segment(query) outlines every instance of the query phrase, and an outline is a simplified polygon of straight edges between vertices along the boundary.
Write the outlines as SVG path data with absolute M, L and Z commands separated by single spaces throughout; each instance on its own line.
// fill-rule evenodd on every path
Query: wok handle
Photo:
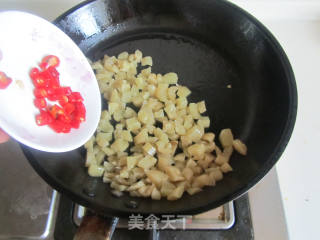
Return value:
M 81 223 L 73 239 L 74 240 L 111 240 L 112 236 L 113 233 L 118 222 L 119 218 L 116 217 L 112 218 L 106 218 L 101 216 L 95 215 L 90 215 L 86 214 L 83 218 Z

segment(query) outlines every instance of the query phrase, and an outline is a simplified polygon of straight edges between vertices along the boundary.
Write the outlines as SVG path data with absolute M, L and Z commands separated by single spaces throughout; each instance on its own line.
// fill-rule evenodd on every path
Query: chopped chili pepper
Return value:
M 34 84 L 36 88 L 45 87 L 48 85 L 48 81 L 45 77 L 44 79 L 41 75 L 39 75 L 37 76 L 32 79 Z
M 53 118 L 51 116 L 47 111 L 41 110 L 40 111 L 40 115 L 39 113 L 36 117 L 36 124 L 39 126 L 47 125 L 52 123 L 53 122 Z
M 48 100 L 53 101 L 57 101 L 59 98 L 57 95 L 53 94 L 51 95 L 49 95 L 47 96 Z
M 54 121 L 50 124 L 49 125 L 52 129 L 58 133 L 69 133 L 71 129 L 71 125 L 62 121 L 58 119 Z
M 52 66 L 48 67 L 49 68 L 44 71 L 47 72 L 50 76 L 52 78 L 59 78 L 59 74 L 60 75 L 58 71 L 57 71 L 55 67 L 50 67 Z
M 48 124 L 45 119 L 41 114 L 37 114 L 39 115 L 36 115 L 36 124 L 39 126 L 43 126 Z
M 64 114 L 66 115 L 60 115 L 59 114 L 58 119 L 65 123 L 71 123 L 72 119 L 70 115 Z
M 75 119 L 79 120 L 80 122 L 84 122 L 86 118 L 86 110 L 84 104 L 82 102 L 78 102 L 77 104 L 76 102 L 76 110 Z
M 11 84 L 12 80 L 12 79 L 5 74 L 5 73 L 0 71 L 0 89 L 4 89 L 8 87 Z
M 49 127 L 51 127 L 55 132 L 60 133 L 62 132 L 63 127 L 64 123 L 62 121 L 54 120 L 50 125 L 49 123 Z
M 62 96 L 64 95 L 58 97 L 59 104 L 63 107 L 69 102 L 68 97 L 66 96 Z
M 42 79 L 44 82 L 44 86 L 50 87 L 52 88 L 56 88 L 60 87 L 59 78 L 57 77 L 52 76 L 52 74 L 47 70 L 49 69 L 45 70 L 39 73 L 38 78 Z M 37 87 L 36 83 L 35 86 Z
M 60 84 L 59 79 L 50 79 L 49 82 L 49 86 L 54 89 L 56 89 L 60 87 Z
M 49 82 L 49 86 L 54 89 L 56 89 L 60 87 L 59 74 L 55 68 L 51 67 L 48 68 L 48 69 L 44 71 Z
M 47 106 L 47 102 L 46 102 L 45 98 L 36 98 L 34 101 L 35 106 L 40 109 L 45 108 Z
M 77 111 L 78 112 L 82 114 L 85 114 L 86 112 L 86 110 L 84 104 L 82 102 L 78 102 L 76 104 L 75 102 L 75 106 Z
M 44 98 L 48 96 L 47 90 L 44 88 L 35 88 L 34 91 L 34 95 L 38 98 Z
M 34 101 L 35 106 L 40 109 L 40 113 L 36 117 L 36 123 L 40 126 L 47 125 L 58 133 L 69 133 L 72 127 L 78 129 L 81 122 L 85 121 L 86 115 L 86 111 L 81 94 L 78 92 L 72 92 L 71 87 L 64 87 L 60 86 L 59 73 L 55 68 L 59 65 L 60 61 L 56 56 L 50 55 L 45 57 L 39 65 L 41 69 L 35 68 L 31 69 L 29 74 L 35 86 L 34 93 L 36 97 Z M 47 107 L 46 99 L 53 101 L 58 101 L 60 105 L 55 104 L 51 107 Z
M 68 115 L 72 114 L 75 110 L 76 108 L 74 104 L 72 103 L 68 103 L 64 105 L 63 108 L 66 114 Z
M 34 84 L 36 88 L 42 87 L 46 87 L 48 83 L 48 78 L 42 73 L 44 72 L 40 72 L 38 68 L 32 68 L 29 75 L 30 75 L 31 79 L 32 79 Z
M 29 74 L 31 79 L 33 79 L 38 76 L 40 72 L 38 68 L 32 68 Z
M 49 55 L 45 57 L 44 57 L 41 62 L 39 66 L 42 68 L 40 69 L 45 69 L 49 67 L 58 67 L 60 63 L 60 62 L 59 58 L 53 55 Z
M 71 130 L 71 125 L 70 124 L 66 124 L 65 122 L 63 129 L 62 128 L 62 133 L 69 133 Z
M 69 101 L 72 102 L 82 102 L 83 100 L 83 99 L 80 93 L 78 92 L 72 92 L 70 96 L 67 97 L 69 97 Z
M 49 111 L 49 112 L 54 119 L 55 119 L 59 116 L 57 115 L 64 115 L 65 113 L 63 109 L 64 108 L 62 108 L 55 104 L 55 105 L 50 108 Z
M 77 129 L 80 127 L 80 121 L 79 121 L 75 119 L 71 121 L 71 127 Z
M 70 87 L 62 87 L 55 89 L 55 93 L 60 96 L 63 95 L 67 96 L 73 93 L 72 92 L 72 91 Z

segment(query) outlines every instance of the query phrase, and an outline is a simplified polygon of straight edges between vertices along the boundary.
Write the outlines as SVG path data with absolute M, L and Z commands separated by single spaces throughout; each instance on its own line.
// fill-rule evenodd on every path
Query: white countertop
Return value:
M 266 25 L 279 41 L 288 55 L 295 73 L 298 89 L 299 101 L 297 121 L 292 138 L 285 152 L 276 166 L 289 237 L 292 240 L 298 240 L 302 239 L 313 240 L 319 239 L 316 218 L 320 210 L 320 192 L 317 184 L 320 179 L 316 173 L 320 165 L 317 155 L 317 143 L 320 133 L 320 115 L 317 104 L 320 100 L 320 94 L 317 90 L 320 86 L 320 75 L 318 69 L 320 69 L 320 1 L 290 0 L 242 0 L 234 2 L 248 11 Z M 272 201 L 271 195 L 277 192 L 276 173 L 273 171 L 249 192 L 255 230 L 255 239 L 262 240 L 266 239 L 279 240 L 286 239 L 285 223 L 277 224 L 271 219 L 281 218 L 282 205 L 278 200 Z M 39 15 L 47 19 L 52 20 L 81 1 L 77 0 L 0 0 L 0 10 L 9 9 L 25 10 Z M 263 201 L 268 202 L 267 206 Z
M 319 72 L 320 64 L 320 1 L 283 1 L 279 0 L 278 2 L 272 1 L 235 1 L 239 5 L 246 9 L 266 25 L 280 42 L 287 54 L 294 70 L 298 89 L 298 113 L 295 128 L 291 139 L 285 151 L 276 167 L 278 175 L 290 240 L 306 239 L 311 240 L 319 239 L 317 219 L 320 212 L 320 195 L 318 183 L 320 179 L 317 172 L 320 165 L 317 151 L 320 132 L 320 113 L 317 105 L 320 101 L 319 86 L 320 88 L 320 76 Z

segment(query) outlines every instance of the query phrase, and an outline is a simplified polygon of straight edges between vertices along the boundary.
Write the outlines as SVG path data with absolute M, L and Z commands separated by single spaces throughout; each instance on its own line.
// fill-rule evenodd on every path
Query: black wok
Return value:
M 24 152 L 33 167 L 50 185 L 76 202 L 108 216 L 127 216 L 133 213 L 148 214 L 194 214 L 214 208 L 239 196 L 248 190 L 268 172 L 280 157 L 288 142 L 294 126 L 297 108 L 297 94 L 294 75 L 287 57 L 279 44 L 269 31 L 253 17 L 231 3 L 221 0 L 107 0 L 103 1 L 87 1 L 75 7 L 56 19 L 55 24 L 70 36 L 79 46 L 88 58 L 92 60 L 100 59 L 105 54 L 111 55 L 126 51 L 131 52 L 138 48 L 146 55 L 152 56 L 154 60 L 153 72 L 165 73 L 172 71 L 177 72 L 180 78 L 180 83 L 192 89 L 191 101 L 205 100 L 212 123 L 211 131 L 218 133 L 222 128 L 231 128 L 236 136 L 244 141 L 248 147 L 248 155 L 244 157 L 237 154 L 232 155 L 231 162 L 234 171 L 225 175 L 224 179 L 214 187 L 207 187 L 201 192 L 193 196 L 185 194 L 181 199 L 174 201 L 134 198 L 127 195 L 117 198 L 111 194 L 109 186 L 98 179 L 89 177 L 84 166 L 84 150 L 80 149 L 63 153 L 48 153 L 22 146 Z M 133 199 L 138 205 L 131 204 Z M 226 88 L 230 84 L 232 88 Z

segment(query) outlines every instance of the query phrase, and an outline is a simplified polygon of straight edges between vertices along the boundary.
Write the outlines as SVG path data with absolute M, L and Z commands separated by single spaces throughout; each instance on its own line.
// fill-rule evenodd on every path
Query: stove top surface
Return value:
M 0 145 L 0 153 L 1 151 L 0 161 L 0 239 L 10 239 L 19 237 L 25 239 L 41 239 L 46 238 L 49 234 L 53 212 L 56 202 L 56 194 L 35 172 L 29 164 L 23 154 L 18 144 L 12 140 L 7 143 Z

